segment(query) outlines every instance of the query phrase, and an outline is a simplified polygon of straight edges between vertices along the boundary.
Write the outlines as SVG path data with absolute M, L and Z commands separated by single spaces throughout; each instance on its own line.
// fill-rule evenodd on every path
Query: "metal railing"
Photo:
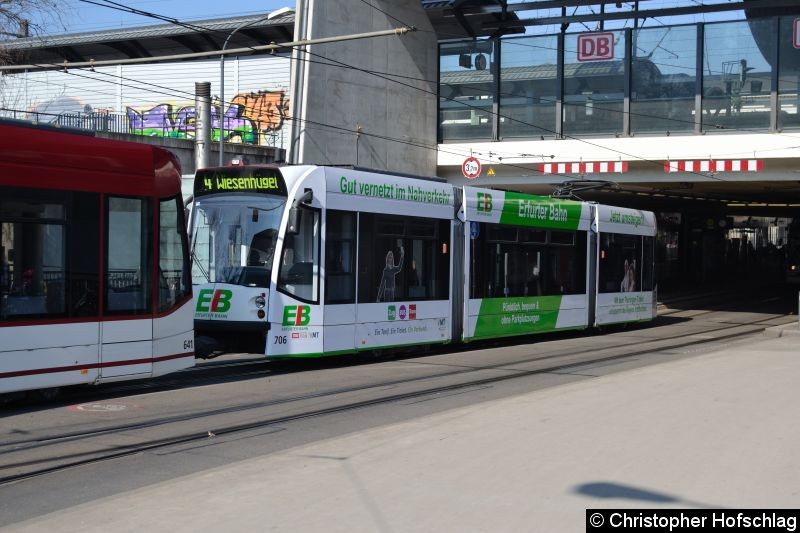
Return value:
M 55 120 L 51 122 L 54 125 L 91 130 L 97 132 L 124 133 L 131 133 L 129 126 L 129 121 L 127 116 L 123 114 L 111 113 L 69 113 L 58 115 Z
M 141 124 L 137 125 L 131 124 L 131 119 L 127 114 L 107 112 L 79 112 L 58 114 L 17 110 L 5 108 L 0 108 L 0 117 L 29 121 L 35 124 L 43 124 L 80 129 L 97 132 L 103 132 L 135 135 L 192 139 L 194 138 L 194 125 L 184 121 L 178 126 L 172 125 L 171 121 L 162 118 L 159 126 Z M 268 146 L 282 149 L 284 145 L 284 131 L 267 132 L 261 131 L 252 131 L 248 141 L 246 135 L 239 136 L 243 144 L 252 145 Z M 212 140 L 217 141 L 220 133 L 218 127 L 212 127 Z M 234 127 L 226 126 L 226 132 L 235 136 L 238 132 Z
M 88 130 L 97 132 L 132 133 L 126 114 L 102 112 L 80 113 L 70 113 L 58 114 L 0 108 L 0 117 L 27 121 L 37 124 L 42 124 Z

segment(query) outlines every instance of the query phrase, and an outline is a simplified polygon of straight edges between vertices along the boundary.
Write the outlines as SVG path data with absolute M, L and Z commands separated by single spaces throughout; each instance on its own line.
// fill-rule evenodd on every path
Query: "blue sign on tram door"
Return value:
M 473 240 L 478 238 L 480 231 L 480 227 L 479 223 L 475 222 L 470 222 L 470 236 Z

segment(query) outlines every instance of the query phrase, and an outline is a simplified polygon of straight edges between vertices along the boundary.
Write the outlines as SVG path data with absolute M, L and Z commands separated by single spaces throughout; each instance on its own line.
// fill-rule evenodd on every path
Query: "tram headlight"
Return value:
M 790 268 L 790 270 L 794 272 L 794 271 L 798 270 L 798 266 L 796 265 L 791 265 Z
M 255 304 L 258 309 L 262 309 L 265 307 L 266 303 L 266 299 L 264 294 L 261 294 L 255 298 Z

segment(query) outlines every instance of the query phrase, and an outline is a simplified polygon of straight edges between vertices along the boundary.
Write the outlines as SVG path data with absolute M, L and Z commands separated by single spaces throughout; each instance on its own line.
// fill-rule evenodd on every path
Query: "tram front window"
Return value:
M 267 287 L 269 283 L 280 220 L 287 199 L 264 196 L 253 196 L 238 195 L 229 197 L 213 196 L 197 199 L 194 209 L 194 222 L 192 228 L 192 279 L 194 284 L 209 283 L 227 283 L 246 286 Z

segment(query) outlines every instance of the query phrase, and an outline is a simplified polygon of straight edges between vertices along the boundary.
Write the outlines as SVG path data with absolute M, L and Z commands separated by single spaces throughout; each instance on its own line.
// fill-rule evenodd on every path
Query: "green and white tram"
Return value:
M 246 166 L 203 169 L 196 176 L 191 232 L 198 354 L 208 346 L 240 350 L 245 339 L 268 357 L 311 357 L 501 337 L 651 319 L 655 316 L 653 285 L 654 216 L 649 212 L 472 187 L 455 187 L 441 180 L 401 176 L 349 168 L 309 166 Z

